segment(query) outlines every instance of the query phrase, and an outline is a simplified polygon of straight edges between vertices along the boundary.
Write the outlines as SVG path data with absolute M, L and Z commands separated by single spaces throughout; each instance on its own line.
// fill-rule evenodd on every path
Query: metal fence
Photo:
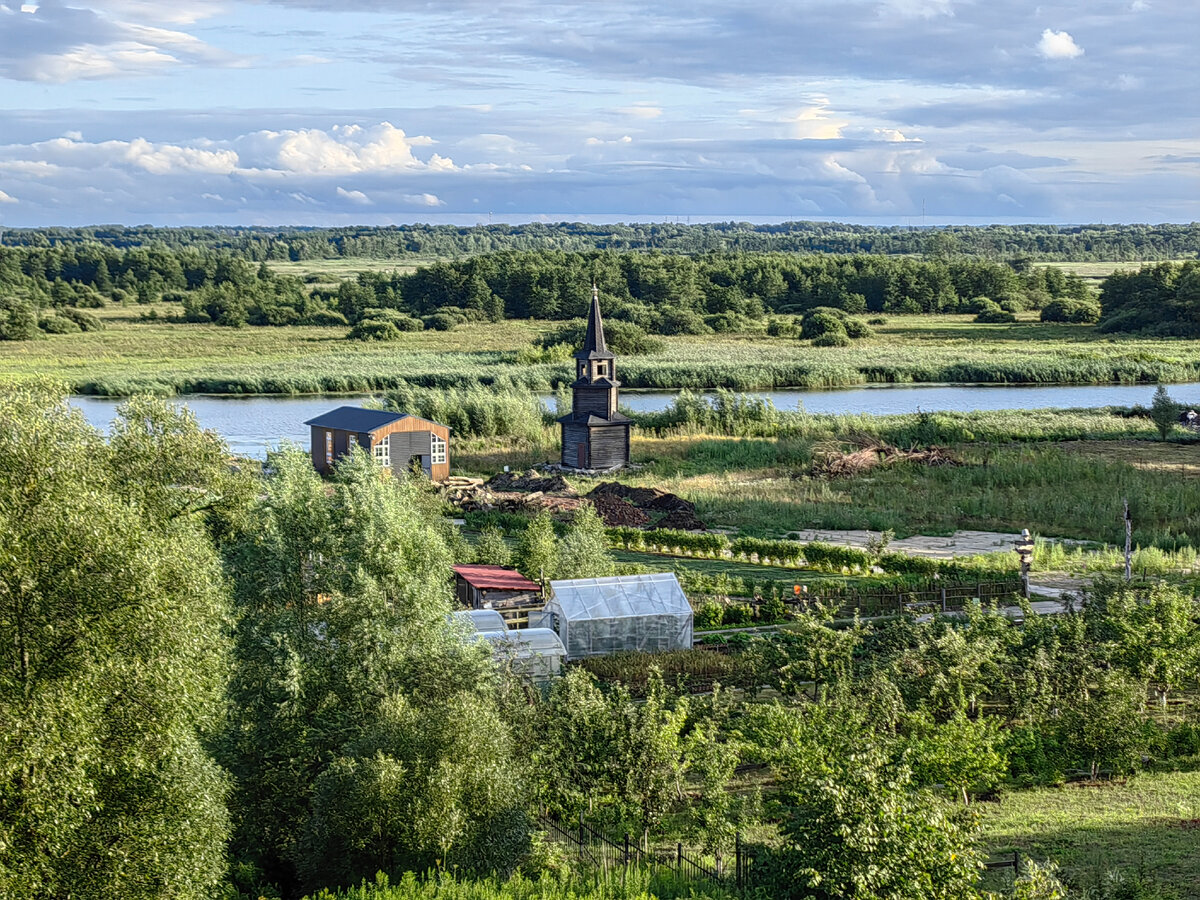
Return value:
M 740 834 L 736 836 L 733 873 L 726 872 L 719 860 L 714 864 L 695 858 L 690 849 L 685 849 L 681 842 L 676 842 L 673 853 L 665 849 L 647 852 L 627 833 L 618 836 L 606 833 L 581 819 L 577 822 L 568 823 L 544 816 L 539 823 L 551 839 L 567 847 L 577 858 L 583 866 L 606 872 L 634 867 L 668 871 L 680 879 L 725 884 L 732 881 L 739 888 L 746 884 L 753 856 L 743 842 Z

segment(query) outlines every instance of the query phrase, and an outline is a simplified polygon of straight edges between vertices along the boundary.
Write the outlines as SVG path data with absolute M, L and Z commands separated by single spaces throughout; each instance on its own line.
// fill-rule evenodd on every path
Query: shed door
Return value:
M 577 464 L 578 468 L 587 468 L 587 444 L 582 442 L 577 444 Z

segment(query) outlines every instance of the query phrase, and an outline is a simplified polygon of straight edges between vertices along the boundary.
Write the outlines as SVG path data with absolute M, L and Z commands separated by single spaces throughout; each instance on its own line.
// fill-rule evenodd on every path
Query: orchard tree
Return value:
M 190 470 L 194 492 L 216 499 L 221 489 L 208 462 L 211 447 L 186 418 L 156 406 L 157 434 L 172 434 L 170 442 L 149 437 L 140 443 L 139 473 L 132 472 L 119 436 L 111 446 L 50 386 L 11 388 L 0 397 L 0 896 L 30 898 L 209 898 L 225 871 L 227 781 L 206 750 L 221 720 L 223 686 L 228 660 L 223 632 L 228 606 L 220 566 L 201 517 L 180 500 L 171 472 Z M 137 402 L 124 408 L 114 431 L 118 436 L 142 429 Z
M 910 768 L 893 754 L 885 741 L 869 730 L 856 710 L 835 706 L 817 706 L 800 709 L 775 706 L 757 712 L 756 741 L 776 774 L 783 843 L 778 860 L 790 889 L 815 900 L 858 898 L 865 900 L 949 900 L 975 896 L 983 862 L 974 844 L 972 827 L 937 798 L 915 788 Z

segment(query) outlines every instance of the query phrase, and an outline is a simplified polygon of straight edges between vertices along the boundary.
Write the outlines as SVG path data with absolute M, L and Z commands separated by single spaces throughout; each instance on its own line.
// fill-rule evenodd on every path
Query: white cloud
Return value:
M 1077 45 L 1073 37 L 1065 31 L 1056 31 L 1047 27 L 1043 32 L 1037 46 L 1038 53 L 1047 59 L 1071 59 L 1083 55 L 1084 50 Z
M 930 19 L 941 16 L 954 16 L 954 0 L 883 0 L 880 9 L 880 13 L 893 13 L 904 17 Z
M 0 203 L 9 204 L 14 204 L 18 202 L 16 198 L 13 197 L 2 190 L 0 190 Z
M 425 170 L 454 171 L 453 161 L 434 153 L 427 162 L 414 156 L 413 147 L 431 145 L 433 139 L 423 136 L 409 138 L 404 131 L 386 122 L 367 128 L 356 125 L 336 125 L 329 130 L 311 129 L 253 132 L 234 141 L 243 167 L 307 175 L 343 175 L 370 172 L 392 172 Z
M 346 190 L 339 186 L 336 190 L 336 195 L 358 205 L 371 205 L 373 201 L 364 193 L 357 190 Z
M 443 201 L 435 195 L 430 193 L 422 193 L 418 194 L 406 194 L 402 195 L 402 199 L 407 203 L 419 206 L 428 207 L 437 207 L 446 205 Z
M 134 0 L 111 2 L 100 0 L 78 0 L 80 6 L 57 3 L 14 8 L 0 2 L 0 76 L 18 80 L 51 83 L 152 74 L 180 64 L 239 65 L 243 58 L 219 50 L 186 32 L 153 24 L 187 24 L 216 10 L 215 3 L 151 3 Z
M 620 114 L 641 119 L 654 119 L 660 117 L 663 113 L 663 109 L 656 106 L 645 104 L 637 104 L 633 106 L 617 108 L 615 111 Z
M 790 136 L 796 139 L 807 140 L 828 140 L 842 137 L 842 129 L 849 124 L 848 121 L 830 118 L 829 101 L 824 98 L 819 98 L 815 105 L 802 109 L 788 118 Z

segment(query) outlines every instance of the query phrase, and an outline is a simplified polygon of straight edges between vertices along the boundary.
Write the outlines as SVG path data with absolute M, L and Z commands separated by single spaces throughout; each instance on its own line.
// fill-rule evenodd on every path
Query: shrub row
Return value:
M 651 552 L 707 558 L 731 557 L 748 562 L 769 565 L 791 566 L 830 572 L 849 570 L 868 571 L 875 566 L 890 575 L 931 577 L 936 574 L 966 580 L 995 577 L 998 573 L 998 566 L 984 561 L 939 560 L 886 551 L 877 557 L 864 550 L 815 541 L 807 544 L 793 541 L 740 537 L 731 541 L 723 534 L 689 532 L 669 529 L 642 530 L 629 527 L 608 528 L 609 543 L 615 548 L 639 552 Z

